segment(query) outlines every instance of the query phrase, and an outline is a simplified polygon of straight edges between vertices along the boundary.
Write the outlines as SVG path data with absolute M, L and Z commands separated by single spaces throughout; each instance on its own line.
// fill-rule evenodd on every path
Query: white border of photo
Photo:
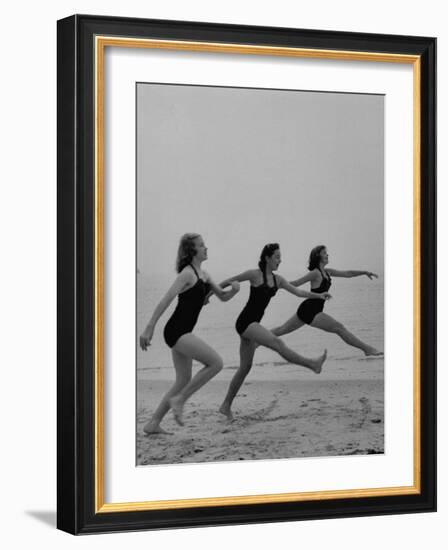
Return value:
M 186 499 L 392 487 L 413 485 L 413 160 L 413 77 L 411 65 L 378 62 L 336 61 L 229 54 L 202 53 L 107 47 L 105 51 L 105 187 L 104 196 L 105 218 L 105 389 L 105 503 Z M 137 344 L 135 328 L 135 226 L 135 114 L 136 82 L 148 82 L 385 94 L 385 454 L 379 455 L 286 459 L 136 467 L 135 461 L 136 389 L 135 348 Z

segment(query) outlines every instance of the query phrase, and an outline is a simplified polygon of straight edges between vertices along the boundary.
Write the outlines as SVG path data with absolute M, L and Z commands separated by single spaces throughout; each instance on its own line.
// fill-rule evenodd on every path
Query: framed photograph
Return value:
M 58 22 L 58 528 L 73 534 L 423 512 L 436 510 L 436 375 L 435 110 L 436 40 L 432 38 L 75 15 Z

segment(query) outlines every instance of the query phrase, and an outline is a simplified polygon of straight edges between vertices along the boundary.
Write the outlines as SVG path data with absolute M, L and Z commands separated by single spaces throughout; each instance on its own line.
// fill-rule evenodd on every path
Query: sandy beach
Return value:
M 273 367 L 256 369 L 248 378 L 234 402 L 233 410 L 235 419 L 230 423 L 218 411 L 234 369 L 225 369 L 190 399 L 185 408 L 185 427 L 177 426 L 170 411 L 161 425 L 173 435 L 145 435 L 142 430 L 166 390 L 170 387 L 172 380 L 164 380 L 166 373 L 152 371 L 139 380 L 137 399 L 137 465 L 209 462 L 301 457 L 336 456 L 359 454 L 378 454 L 384 452 L 384 396 L 383 361 L 378 359 L 372 362 L 355 360 L 351 376 L 339 375 L 335 368 L 328 374 L 319 376 L 296 370 L 289 365 L 277 370 L 277 379 L 273 379 Z

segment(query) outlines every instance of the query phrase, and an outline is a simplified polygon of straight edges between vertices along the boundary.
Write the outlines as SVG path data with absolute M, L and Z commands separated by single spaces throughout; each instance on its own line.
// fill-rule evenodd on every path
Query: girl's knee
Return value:
M 275 350 L 277 351 L 283 348 L 285 344 L 281 338 L 277 336 L 273 336 L 270 342 L 270 347 Z
M 218 373 L 219 372 L 223 369 L 223 367 L 224 365 L 222 359 L 220 359 L 218 363 L 216 363 L 215 367 Z
M 223 368 L 223 361 L 221 357 L 217 356 L 210 364 L 209 367 L 213 369 L 216 373 L 220 372 Z
M 340 323 L 335 323 L 333 327 L 333 332 L 339 335 L 345 331 L 346 330 L 344 326 Z

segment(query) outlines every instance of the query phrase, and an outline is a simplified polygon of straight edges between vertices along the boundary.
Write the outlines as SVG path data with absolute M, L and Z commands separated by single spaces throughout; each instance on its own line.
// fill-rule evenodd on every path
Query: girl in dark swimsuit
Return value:
M 231 420 L 232 419 L 231 406 L 234 399 L 251 368 L 256 347 L 261 345 L 276 351 L 288 362 L 308 368 L 317 374 L 321 372 L 322 365 L 326 358 L 326 349 L 323 355 L 315 359 L 309 359 L 298 354 L 291 349 L 281 340 L 260 324 L 266 308 L 272 298 L 279 289 L 284 289 L 300 297 L 315 298 L 323 302 L 331 296 L 326 292 L 319 294 L 298 290 L 279 275 L 274 275 L 281 261 L 279 244 L 267 244 L 263 249 L 260 257 L 259 268 L 246 271 L 236 276 L 223 281 L 220 286 L 223 288 L 235 282 L 250 281 L 251 285 L 249 300 L 236 321 L 236 329 L 241 338 L 240 349 L 240 366 L 232 379 L 225 399 L 219 410 Z
M 282 325 L 273 329 L 272 333 L 278 336 L 284 335 L 300 328 L 306 324 L 319 329 L 336 334 L 348 344 L 363 351 L 366 356 L 383 354 L 371 346 L 363 342 L 349 331 L 339 322 L 323 311 L 324 302 L 312 299 L 308 299 L 303 302 L 298 309 L 296 314 Z M 359 271 L 353 270 L 341 271 L 329 268 L 325 270 L 329 257 L 325 245 L 319 245 L 311 250 L 308 267 L 309 273 L 303 277 L 291 282 L 293 286 L 297 287 L 309 281 L 313 293 L 327 292 L 331 285 L 331 276 L 348 278 L 366 275 L 370 279 L 379 277 L 374 273 L 367 271 Z
M 230 291 L 226 291 L 214 282 L 211 278 L 201 267 L 202 262 L 207 259 L 207 250 L 201 235 L 189 233 L 184 235 L 180 241 L 176 265 L 178 276 L 166 294 L 157 306 L 145 330 L 140 337 L 140 346 L 145 352 L 150 344 L 157 321 L 177 295 L 178 305 L 164 328 L 164 337 L 167 344 L 171 349 L 176 375 L 175 383 L 163 398 L 152 418 L 143 428 L 145 433 L 167 433 L 159 425 L 170 408 L 172 409 L 175 419 L 179 424 L 183 426 L 182 415 L 183 407 L 187 399 L 220 371 L 223 365 L 221 357 L 207 344 L 192 333 L 208 292 L 214 292 L 222 302 L 232 298 L 239 290 L 238 282 L 232 283 Z M 194 358 L 205 366 L 192 379 L 192 363 Z
M 310 325 L 317 314 L 323 311 L 324 307 L 324 303 L 322 300 L 314 299 L 306 299 L 300 306 L 297 311 L 297 317 L 304 322 Z M 327 271 L 325 275 L 320 267 L 318 269 L 320 272 L 322 279 L 320 285 L 317 287 L 312 287 L 312 291 L 315 293 L 320 293 L 328 291 L 331 285 L 331 278 Z

